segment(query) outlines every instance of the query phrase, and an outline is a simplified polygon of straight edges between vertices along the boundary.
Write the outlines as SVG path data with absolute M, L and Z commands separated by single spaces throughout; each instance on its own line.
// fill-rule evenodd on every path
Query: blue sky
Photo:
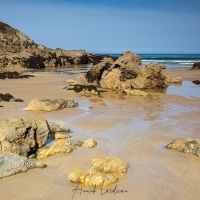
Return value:
M 39 0 L 1 0 L 0 5 L 0 20 L 20 30 L 25 33 L 36 42 L 51 48 L 76 49 L 84 49 L 89 52 L 104 53 L 120 53 L 129 50 L 135 53 L 200 53 L 200 0 L 108 0 L 103 0 L 99 1 L 93 0 Z

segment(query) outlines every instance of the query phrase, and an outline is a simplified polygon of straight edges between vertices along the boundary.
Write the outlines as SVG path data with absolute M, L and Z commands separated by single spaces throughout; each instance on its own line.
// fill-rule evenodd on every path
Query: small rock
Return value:
M 194 84 L 199 85 L 200 84 L 200 80 L 194 80 L 193 82 Z
M 76 81 L 72 79 L 69 79 L 64 82 L 66 83 L 74 83 Z
M 196 70 L 194 69 L 200 69 L 200 62 L 195 62 L 192 67 L 191 69 L 194 70 L 192 69 Z
M 83 146 L 84 147 L 90 148 L 94 148 L 97 144 L 97 143 L 94 139 L 90 138 L 90 139 L 84 141 Z
M 69 134 L 70 133 L 62 132 L 56 132 L 55 134 L 55 138 L 56 140 L 61 139 L 65 139 L 70 137 Z
M 199 139 L 193 140 L 190 138 L 187 138 L 179 140 L 177 139 L 173 141 L 167 145 L 166 146 L 167 149 L 170 149 L 179 151 L 185 153 L 190 153 L 199 157 L 200 157 L 200 141 Z
M 181 84 L 182 82 L 182 77 L 176 77 L 170 78 L 172 77 L 167 77 L 166 79 L 167 83 L 172 84 Z
M 37 99 L 33 99 L 24 110 L 40 112 L 41 111 L 46 111 L 48 112 L 61 110 L 65 108 L 68 108 L 77 107 L 78 103 L 74 101 L 76 100 L 70 99 L 49 99 L 45 98 L 43 99 L 39 99 L 35 98 Z
M 66 126 L 65 122 L 58 120 L 54 121 L 48 121 L 48 123 L 49 127 L 52 132 L 70 132 L 70 129 Z

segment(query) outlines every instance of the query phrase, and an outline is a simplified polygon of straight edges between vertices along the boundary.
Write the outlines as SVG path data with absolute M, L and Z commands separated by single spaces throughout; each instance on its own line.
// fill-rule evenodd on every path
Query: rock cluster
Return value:
M 91 163 L 92 167 L 91 168 L 86 170 L 76 169 L 70 172 L 68 176 L 68 178 L 71 182 L 80 184 L 83 186 L 87 186 L 106 187 L 118 181 L 118 177 L 116 176 L 122 176 L 126 174 L 128 168 L 128 164 L 127 164 L 122 160 L 117 157 L 108 157 L 108 156 L 102 159 L 94 159 Z
M 87 86 L 91 86 L 91 85 L 105 89 L 120 90 L 129 89 L 133 90 L 134 89 L 140 89 L 160 88 L 164 88 L 168 86 L 168 84 L 166 80 L 167 76 L 165 69 L 165 65 L 162 65 L 153 63 L 146 65 L 144 69 L 142 69 L 141 59 L 139 56 L 128 51 L 126 52 L 120 57 L 116 60 L 109 58 L 105 58 L 100 62 L 92 67 L 87 73 L 80 76 L 72 85 L 75 91 L 77 85 L 82 85 Z
M 65 108 L 68 108 L 77 107 L 78 103 L 75 100 L 71 99 L 46 99 L 48 98 L 40 99 L 37 98 L 30 101 L 30 102 L 24 110 L 31 111 L 37 111 L 35 112 L 45 111 L 49 112 L 54 111 L 61 110 Z
M 68 131 L 70 130 L 66 127 L 67 128 L 62 127 L 58 129 L 54 128 L 58 126 L 58 121 L 56 121 L 54 126 L 53 124 L 54 122 L 49 122 L 43 119 L 31 118 L 15 118 L 7 120 L 9 119 L 0 121 L 0 153 L 10 152 L 25 156 L 31 155 L 36 153 L 37 149 L 43 147 L 50 133 L 54 133 L 61 131 Z
M 41 163 L 37 161 L 34 161 L 23 156 L 18 155 L 13 153 L 3 153 L 5 154 L 0 154 L 0 179 L 6 177 L 17 174 L 19 173 L 28 171 L 29 169 L 38 168 L 45 168 L 46 166 L 46 164 Z
M 179 151 L 185 153 L 190 153 L 195 155 L 199 157 L 200 157 L 200 140 L 196 139 L 197 140 L 193 140 L 190 138 L 186 138 L 184 139 L 178 140 L 178 139 L 173 141 L 167 145 L 166 146 L 167 149 L 170 149 Z

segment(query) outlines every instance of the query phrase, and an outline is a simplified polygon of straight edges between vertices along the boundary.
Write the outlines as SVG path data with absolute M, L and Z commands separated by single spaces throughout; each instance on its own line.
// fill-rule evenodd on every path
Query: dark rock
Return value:
M 97 54 L 87 53 L 87 57 L 88 57 L 90 63 L 93 63 L 93 65 L 97 65 L 99 63 L 105 58 L 110 58 L 114 60 L 114 61 L 117 60 L 118 57 L 114 57 L 106 54 L 104 55 Z
M 8 93 L 4 94 L 0 93 L 0 100 L 3 101 L 10 102 L 10 101 L 15 99 L 12 95 Z
M 192 67 L 191 69 L 193 70 L 194 69 L 200 69 L 200 62 L 195 62 Z
M 10 72 L 6 71 L 8 72 L 0 72 L 0 79 L 21 79 L 25 78 L 34 77 L 33 75 L 21 74 L 15 71 L 14 72 Z
M 24 102 L 22 99 L 18 98 L 18 99 L 13 100 L 16 102 Z
M 8 93 L 4 94 L 0 93 L 0 101 L 4 101 L 8 102 L 12 101 L 19 102 L 25 102 L 23 100 L 18 98 L 19 99 L 15 99 L 13 95 L 12 97 L 12 95 Z
M 85 90 L 90 91 L 95 90 L 93 91 L 98 92 L 97 87 L 93 85 L 82 85 L 76 84 L 78 85 L 72 85 L 67 88 L 69 90 L 73 90 L 78 93 L 84 91 Z
M 200 80 L 194 80 L 193 82 L 194 84 L 199 85 L 200 84 Z
M 136 71 L 130 70 L 124 70 L 122 71 L 121 72 L 120 81 L 125 81 L 129 79 L 133 79 L 137 77 L 138 73 L 134 72 Z
M 93 66 L 86 74 L 87 75 L 85 75 L 88 82 L 89 83 L 96 85 L 99 85 L 100 80 L 102 79 L 102 74 L 103 76 L 104 71 L 108 71 L 111 67 L 113 62 L 114 62 L 114 60 L 110 58 L 111 59 L 104 59 L 99 63 L 98 64 Z

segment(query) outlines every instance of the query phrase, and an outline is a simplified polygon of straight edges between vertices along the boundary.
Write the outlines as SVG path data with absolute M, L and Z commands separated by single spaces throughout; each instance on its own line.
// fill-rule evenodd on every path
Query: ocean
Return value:
M 138 54 L 142 59 L 142 65 L 144 66 L 149 63 L 153 62 L 156 63 L 165 64 L 167 69 L 182 69 L 191 68 L 194 62 L 200 62 L 200 54 Z M 107 53 L 107 55 L 117 57 L 121 56 L 121 54 Z

